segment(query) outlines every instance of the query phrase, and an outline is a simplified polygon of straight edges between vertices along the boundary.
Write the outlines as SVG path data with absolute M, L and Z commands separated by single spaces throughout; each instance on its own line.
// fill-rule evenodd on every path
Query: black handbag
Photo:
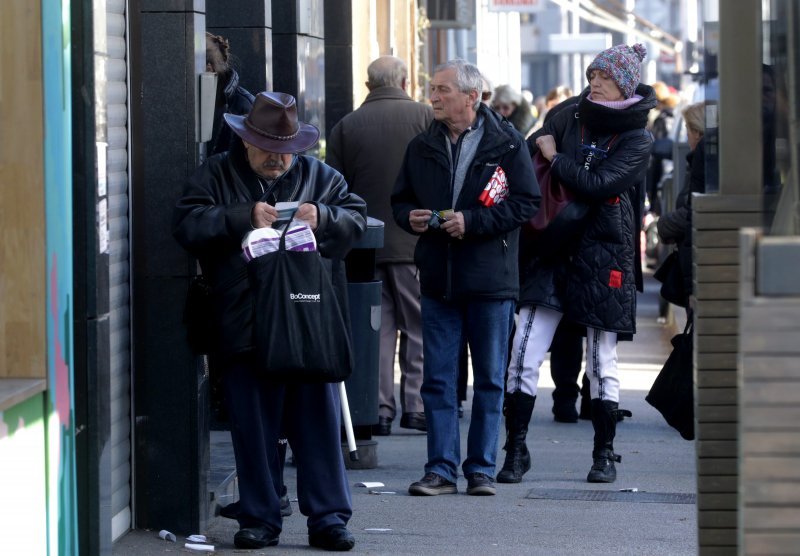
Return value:
M 689 304 L 689 296 L 685 286 L 684 275 L 678 250 L 673 250 L 665 259 L 653 275 L 655 279 L 662 283 L 660 291 L 661 296 L 667 301 L 683 308 L 687 308 Z
M 339 382 L 349 377 L 354 367 L 353 353 L 347 309 L 346 287 L 335 288 L 331 278 L 339 275 L 330 270 L 341 263 L 322 259 L 318 251 L 287 251 L 285 244 L 286 226 L 280 240 L 278 250 L 253 259 L 248 263 L 248 274 L 254 299 L 253 312 L 253 342 L 257 364 L 263 375 L 281 382 Z
M 649 392 L 646 397 L 646 401 L 660 412 L 668 424 L 677 430 L 683 439 L 690 440 L 695 439 L 694 424 L 693 368 L 693 320 L 690 315 L 685 329 L 683 333 L 675 335 L 671 341 L 673 349 L 655 380 Z
M 187 333 L 187 341 L 192 351 L 199 355 L 208 354 L 214 340 L 213 325 L 213 316 L 212 289 L 206 278 L 202 275 L 196 275 L 190 279 L 183 315 L 183 320 Z

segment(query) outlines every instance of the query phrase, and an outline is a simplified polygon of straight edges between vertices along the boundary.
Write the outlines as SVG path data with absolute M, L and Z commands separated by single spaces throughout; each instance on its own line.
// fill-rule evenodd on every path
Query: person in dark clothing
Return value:
M 659 81 L 653 84 L 657 102 L 656 107 L 651 111 L 652 122 L 647 126 L 653 137 L 653 148 L 648 169 L 646 192 L 650 207 L 650 211 L 656 216 L 660 216 L 662 212 L 660 191 L 659 186 L 664 173 L 665 160 L 671 160 L 672 154 L 672 141 L 671 137 L 674 119 L 673 111 L 679 100 L 677 95 L 673 93 L 665 83 Z
M 473 374 L 473 398 L 467 455 L 461 466 L 469 495 L 495 495 L 494 479 L 497 442 L 503 399 L 503 378 L 515 301 L 519 291 L 518 252 L 519 226 L 535 213 L 540 196 L 530 157 L 519 133 L 507 122 L 481 102 L 482 76 L 477 67 L 462 60 L 453 60 L 435 68 L 430 87 L 435 122 L 409 144 L 391 199 L 395 221 L 408 232 L 419 236 L 414 259 L 419 270 L 423 329 L 424 371 L 422 394 L 427 422 L 428 457 L 423 478 L 408 487 L 412 495 L 456 494 L 458 469 L 461 456 L 457 405 L 458 356 L 464 336 L 468 342 Z
M 535 119 L 530 104 L 520 92 L 515 90 L 509 85 L 501 85 L 495 88 L 494 93 L 491 100 L 493 109 L 506 118 L 523 137 L 527 136 L 535 123 Z
M 427 428 L 420 390 L 423 377 L 423 353 L 419 283 L 413 257 L 416 239 L 396 225 L 392 216 L 389 198 L 407 146 L 411 139 L 425 130 L 433 119 L 432 108 L 427 104 L 416 102 L 406 93 L 407 68 L 403 60 L 392 56 L 381 56 L 367 67 L 369 93 L 360 107 L 340 120 L 333 128 L 328 139 L 326 162 L 343 174 L 351 190 L 366 201 L 370 215 L 384 222 L 384 245 L 376 254 L 376 278 L 382 282 L 379 375 L 378 423 L 372 427 L 372 434 L 380 436 L 390 435 L 398 404 L 401 408 L 400 427 L 423 431 Z M 399 400 L 395 401 L 395 353 L 401 373 Z
M 589 85 L 582 93 L 575 108 L 562 110 L 526 141 L 533 156 L 538 152 L 551 163 L 550 175 L 574 192 L 579 200 L 592 206 L 583 231 L 572 250 L 546 258 L 533 254 L 521 263 L 521 284 L 519 317 L 513 342 L 506 386 L 507 420 L 506 460 L 497 481 L 517 483 L 532 465 L 525 438 L 536 398 L 539 369 L 562 317 L 585 328 L 587 337 L 586 366 L 590 381 L 592 422 L 594 430 L 593 464 L 587 476 L 587 482 L 615 482 L 616 476 L 615 462 L 621 461 L 612 448 L 616 430 L 620 386 L 616 348 L 617 340 L 630 339 L 635 332 L 636 291 L 643 288 L 639 244 L 641 220 L 640 191 L 643 186 L 652 140 L 645 128 L 649 110 L 656 104 L 653 88 L 639 83 L 640 68 L 647 51 L 639 43 L 633 47 L 622 45 L 602 51 L 585 70 Z
M 206 32 L 206 70 L 217 74 L 217 91 L 211 141 L 207 142 L 206 151 L 208 156 L 227 151 L 231 148 L 237 137 L 225 123 L 223 119 L 224 114 L 246 115 L 252 107 L 255 97 L 247 90 L 239 85 L 239 76 L 236 70 L 232 67 L 229 41 L 225 37 Z
M 332 283 L 344 284 L 346 280 L 342 259 L 366 228 L 366 203 L 349 191 L 342 175 L 316 159 L 298 154 L 316 145 L 320 130 L 297 119 L 296 101 L 289 93 L 261 92 L 247 116 L 225 115 L 225 120 L 239 138 L 229 151 L 208 158 L 190 177 L 175 208 L 173 234 L 179 243 L 196 257 L 213 290 L 214 345 L 210 347 L 222 364 L 241 502 L 236 517 L 241 527 L 234 537 L 236 548 L 259 548 L 277 545 L 282 526 L 279 497 L 282 482 L 277 439 L 285 433 L 296 459 L 299 510 L 308 517 L 309 545 L 330 550 L 350 550 L 356 542 L 346 526 L 353 512 L 341 448 L 341 406 L 335 383 L 293 384 L 276 383 L 260 375 L 255 362 L 253 328 L 253 296 L 241 242 L 252 229 L 272 227 L 278 219 L 277 202 L 299 202 L 294 218 L 304 222 L 313 231 L 320 256 L 330 261 Z
M 675 244 L 678 252 L 678 259 L 683 277 L 684 292 L 691 296 L 692 288 L 692 245 L 691 222 L 691 199 L 692 193 L 705 193 L 705 144 L 704 139 L 705 107 L 703 102 L 690 105 L 683 110 L 683 116 L 687 132 L 687 139 L 690 151 L 686 156 L 687 164 L 687 174 L 682 187 L 677 197 L 675 210 L 663 214 L 656 225 L 659 237 L 664 244 Z M 688 298 L 686 304 L 688 312 Z

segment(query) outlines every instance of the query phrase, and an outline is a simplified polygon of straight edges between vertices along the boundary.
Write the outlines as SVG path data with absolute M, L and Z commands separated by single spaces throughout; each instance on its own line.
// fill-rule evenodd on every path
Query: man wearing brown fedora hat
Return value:
M 288 384 L 269 382 L 257 374 L 253 349 L 252 309 L 253 301 L 242 245 L 243 238 L 253 229 L 280 226 L 277 202 L 297 202 L 294 218 L 305 222 L 313 232 L 320 255 L 333 261 L 333 284 L 346 283 L 342 258 L 366 228 L 366 203 L 349 191 L 342 175 L 315 158 L 299 154 L 314 146 L 320 137 L 318 128 L 298 120 L 295 98 L 285 93 L 261 92 L 247 116 L 225 115 L 226 122 L 239 138 L 228 151 L 210 157 L 191 175 L 175 208 L 173 234 L 180 244 L 197 258 L 213 289 L 216 341 L 211 350 L 221 362 L 231 424 L 231 434 L 237 469 L 240 503 L 237 518 L 241 527 L 234 537 L 236 548 L 260 548 L 277 544 L 282 527 L 279 497 L 282 483 L 277 440 L 285 434 L 296 458 L 299 510 L 308 517 L 309 545 L 328 550 L 350 550 L 356 541 L 346 527 L 352 512 L 340 442 L 340 402 L 336 383 Z

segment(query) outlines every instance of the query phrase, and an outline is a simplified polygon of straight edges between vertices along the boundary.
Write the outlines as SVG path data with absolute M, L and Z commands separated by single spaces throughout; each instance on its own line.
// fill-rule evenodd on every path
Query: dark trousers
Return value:
M 580 329 L 570 323 L 563 318 L 557 328 L 551 344 L 550 353 L 551 376 L 555 386 L 552 396 L 554 404 L 575 404 L 579 394 L 580 388 L 578 384 L 578 377 L 580 373 L 583 356 L 583 339 Z
M 236 356 L 228 362 L 223 378 L 227 397 L 232 441 L 236 462 L 240 503 L 239 523 L 241 527 L 267 526 L 278 534 L 282 528 L 279 498 L 282 485 L 282 474 L 277 440 L 284 434 L 292 450 L 297 468 L 297 492 L 300 512 L 308 517 L 307 526 L 311 534 L 335 525 L 346 525 L 352 514 L 351 498 L 342 455 L 340 435 L 340 402 L 337 384 L 317 384 L 287 385 L 272 383 L 258 376 L 254 370 L 251 356 Z

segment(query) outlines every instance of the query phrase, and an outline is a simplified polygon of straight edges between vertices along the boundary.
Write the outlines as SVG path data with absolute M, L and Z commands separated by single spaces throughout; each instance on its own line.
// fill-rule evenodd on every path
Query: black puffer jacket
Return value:
M 241 244 L 244 237 L 252 228 L 250 222 L 252 208 L 259 199 L 273 204 L 278 201 L 313 202 L 318 208 L 318 226 L 315 232 L 319 253 L 331 262 L 341 260 L 366 228 L 366 204 L 361 198 L 348 192 L 346 181 L 336 170 L 311 157 L 297 155 L 290 169 L 276 182 L 272 191 L 263 192 L 257 176 L 249 167 L 241 141 L 237 141 L 230 152 L 211 157 L 189 178 L 174 211 L 173 235 L 182 246 L 199 260 L 203 272 L 213 288 L 215 335 L 219 342 L 211 350 L 223 353 L 241 352 L 252 348 L 252 298 Z M 337 269 L 332 278 L 335 286 L 339 292 L 345 283 L 344 264 L 329 264 Z
M 419 270 L 421 291 L 426 296 L 442 300 L 452 300 L 468 298 L 501 299 L 517 299 L 519 291 L 518 252 L 519 226 L 536 212 L 540 196 L 530 157 L 521 136 L 497 114 L 481 104 L 478 111 L 483 120 L 483 136 L 467 172 L 456 205 L 452 207 L 452 171 L 447 151 L 449 141 L 445 125 L 435 120 L 426 132 L 420 134 L 409 143 L 391 199 L 395 221 L 409 233 L 413 233 L 409 223 L 409 212 L 415 209 L 441 210 L 450 208 L 463 213 L 466 232 L 463 239 L 454 239 L 442 230 L 430 228 L 419 237 L 415 252 L 415 263 Z M 506 174 L 509 191 L 507 200 L 487 208 L 480 203 L 479 196 L 499 166 Z
M 640 84 L 635 92 L 644 99 L 623 110 L 607 108 L 586 99 L 589 89 L 583 91 L 575 108 L 563 109 L 527 140 L 531 155 L 538 151 L 535 139 L 543 135 L 554 135 L 557 153 L 552 162 L 552 175 L 576 193 L 580 199 L 593 205 L 588 226 L 575 249 L 556 260 L 545 261 L 536 257 L 523 261 L 522 291 L 520 303 L 546 306 L 563 312 L 569 320 L 585 326 L 619 333 L 621 339 L 628 339 L 635 331 L 636 290 L 642 291 L 642 281 L 639 242 L 643 188 L 652 142 L 650 135 L 645 129 L 648 112 L 656 103 L 653 88 Z M 600 152 L 587 163 L 587 145 L 608 151 L 605 155 Z

